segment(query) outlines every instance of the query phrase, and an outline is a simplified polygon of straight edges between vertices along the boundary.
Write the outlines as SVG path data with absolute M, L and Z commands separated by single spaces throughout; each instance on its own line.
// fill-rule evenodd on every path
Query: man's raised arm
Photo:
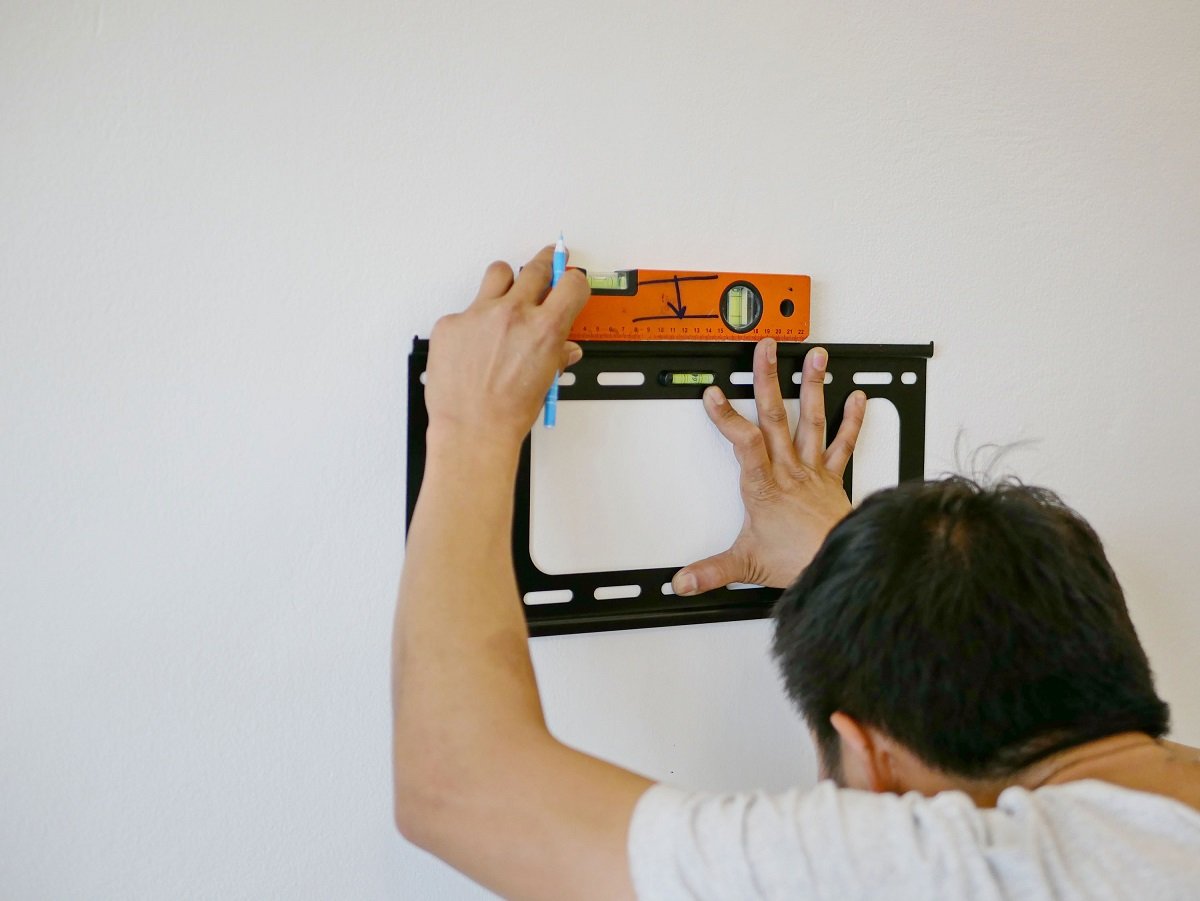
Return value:
M 519 452 L 555 372 L 580 359 L 580 348 L 565 342 L 571 323 L 590 293 L 583 273 L 568 272 L 550 292 L 551 248 L 546 248 L 514 280 L 508 265 L 489 266 L 477 299 L 466 312 L 441 319 L 433 331 L 427 368 L 428 460 L 409 535 L 394 630 L 393 673 L 395 817 L 404 836 L 501 895 L 526 898 L 632 898 L 625 843 L 632 810 L 650 781 L 565 747 L 550 735 L 544 721 L 527 646 L 527 631 L 511 561 L 512 502 Z

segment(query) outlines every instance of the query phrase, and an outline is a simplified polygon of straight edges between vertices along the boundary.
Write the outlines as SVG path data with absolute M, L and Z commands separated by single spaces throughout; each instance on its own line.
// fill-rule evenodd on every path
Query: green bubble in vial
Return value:
M 628 274 L 623 272 L 599 272 L 588 274 L 587 278 L 590 286 L 593 290 L 597 289 L 604 290 L 627 290 L 628 284 Z
M 747 286 L 736 286 L 731 288 L 728 293 L 728 324 L 735 329 L 746 328 L 750 323 L 750 292 Z

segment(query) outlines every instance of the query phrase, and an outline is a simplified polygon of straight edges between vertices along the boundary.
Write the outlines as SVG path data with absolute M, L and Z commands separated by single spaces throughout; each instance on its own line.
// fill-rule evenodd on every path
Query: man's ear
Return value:
M 889 746 L 878 731 L 862 724 L 846 713 L 837 710 L 830 717 L 830 722 L 840 738 L 843 776 L 848 787 L 867 789 L 874 792 L 896 791 L 896 780 Z

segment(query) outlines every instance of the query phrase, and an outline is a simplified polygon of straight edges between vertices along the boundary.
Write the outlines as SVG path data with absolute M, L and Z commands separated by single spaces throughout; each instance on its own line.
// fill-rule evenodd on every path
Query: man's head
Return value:
M 1116 733 L 1136 731 L 1159 737 L 1167 731 L 1168 709 L 1154 691 L 1151 672 L 1127 612 L 1122 591 L 1092 528 L 1051 492 L 1015 484 L 986 488 L 958 477 L 933 482 L 909 483 L 871 496 L 832 531 L 811 564 L 777 602 L 774 649 L 788 690 L 815 734 L 825 770 L 841 778 L 843 739 L 860 726 L 891 740 L 932 770 L 965 780 L 1001 780 L 1060 750 Z

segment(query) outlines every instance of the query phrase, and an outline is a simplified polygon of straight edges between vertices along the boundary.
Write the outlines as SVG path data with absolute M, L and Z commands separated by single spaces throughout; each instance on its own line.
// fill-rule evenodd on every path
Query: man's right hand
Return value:
M 823 348 L 812 348 L 805 357 L 800 397 L 800 422 L 793 442 L 777 376 L 776 341 L 764 338 L 755 349 L 753 368 L 758 427 L 739 414 L 718 387 L 710 387 L 704 394 L 704 407 L 711 420 L 732 444 L 741 469 L 740 488 L 746 514 L 742 530 L 729 550 L 684 567 L 671 581 L 678 595 L 693 595 L 738 581 L 780 588 L 788 587 L 809 563 L 831 529 L 852 509 L 843 485 L 843 476 L 862 426 L 866 403 L 865 393 L 856 390 L 847 400 L 843 420 L 832 444 L 825 446 L 824 380 L 828 355 Z

